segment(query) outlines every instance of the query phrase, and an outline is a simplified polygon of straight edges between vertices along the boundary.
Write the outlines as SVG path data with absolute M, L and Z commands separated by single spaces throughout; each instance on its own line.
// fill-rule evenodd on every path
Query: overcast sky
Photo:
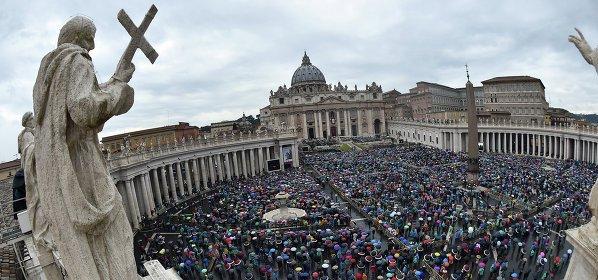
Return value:
M 598 79 L 594 70 L 582 58 L 575 47 L 566 40 L 578 26 L 593 47 L 598 45 L 598 0 L 540 1 L 276 1 L 155 1 L 159 11 L 146 33 L 146 37 L 160 55 L 154 66 L 139 52 L 135 57 L 136 71 L 131 83 L 136 93 L 134 106 L 127 114 L 110 119 L 105 126 L 101 136 L 186 121 L 196 126 L 233 118 L 243 114 L 258 114 L 260 108 L 267 105 L 269 91 L 283 84 L 288 85 L 305 49 L 313 62 L 324 74 L 328 83 L 341 83 L 362 88 L 374 81 L 385 90 L 407 91 L 418 81 L 434 82 L 456 87 L 465 86 L 464 64 L 469 63 L 473 83 L 477 85 L 483 80 L 502 75 L 530 75 L 541 79 L 546 86 L 546 95 L 551 106 L 564 108 L 577 113 L 598 113 Z M 84 15 L 93 19 L 97 28 L 96 49 L 91 52 L 99 80 L 103 83 L 110 77 L 121 54 L 130 38 L 116 19 L 117 10 L 124 8 L 136 24 L 140 23 L 151 3 L 146 1 L 80 1 L 25 1 L 7 0 L 2 2 L 0 15 L 0 162 L 16 158 L 16 140 L 19 132 L 21 115 L 32 108 L 32 89 L 41 58 L 55 47 L 60 27 L 73 15 Z

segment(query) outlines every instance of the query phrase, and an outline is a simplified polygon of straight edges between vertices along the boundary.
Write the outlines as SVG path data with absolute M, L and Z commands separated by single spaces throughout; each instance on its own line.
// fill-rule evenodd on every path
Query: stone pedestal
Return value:
M 152 260 L 145 263 L 144 262 L 144 266 L 149 275 L 141 279 L 146 280 L 182 280 L 182 278 L 175 272 L 173 268 L 166 270 L 164 268 L 158 260 Z
M 567 240 L 574 246 L 574 251 L 564 279 L 567 280 L 598 280 L 598 229 L 590 221 L 590 223 L 574 229 L 567 230 Z

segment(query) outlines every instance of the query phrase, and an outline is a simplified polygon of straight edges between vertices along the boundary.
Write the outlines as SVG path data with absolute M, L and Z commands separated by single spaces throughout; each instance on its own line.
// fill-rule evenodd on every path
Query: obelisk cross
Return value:
M 152 5 L 138 28 L 123 9 L 120 10 L 117 17 L 118 20 L 131 37 L 131 39 L 120 60 L 119 63 L 118 69 L 126 69 L 132 60 L 136 50 L 139 48 L 151 62 L 153 64 L 157 58 L 158 54 L 145 38 L 144 34 L 156 14 L 158 10 L 155 5 Z

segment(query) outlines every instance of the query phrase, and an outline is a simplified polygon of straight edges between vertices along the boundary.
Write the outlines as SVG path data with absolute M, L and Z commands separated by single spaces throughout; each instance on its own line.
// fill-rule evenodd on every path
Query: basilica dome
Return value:
M 326 84 L 325 78 L 321 71 L 315 66 L 311 64 L 310 59 L 305 52 L 301 66 L 296 69 L 292 77 L 291 86 L 296 86 L 308 84 Z

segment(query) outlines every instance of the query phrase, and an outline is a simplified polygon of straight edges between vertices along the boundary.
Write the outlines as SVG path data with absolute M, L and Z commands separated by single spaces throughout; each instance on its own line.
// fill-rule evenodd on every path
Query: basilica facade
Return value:
M 358 89 L 356 85 L 351 89 L 346 85 L 342 85 L 339 81 L 338 85 L 327 84 L 323 73 L 311 63 L 310 59 L 305 52 L 301 64 L 293 74 L 289 88 L 285 85 L 281 86 L 275 91 L 270 91 L 269 105 L 260 110 L 260 120 L 262 125 L 271 130 L 289 129 L 295 129 L 301 139 L 315 139 L 356 136 L 373 136 L 386 134 L 386 127 L 385 112 L 391 108 L 392 104 L 383 92 L 381 87 L 374 82 L 370 85 L 366 85 L 366 89 Z

